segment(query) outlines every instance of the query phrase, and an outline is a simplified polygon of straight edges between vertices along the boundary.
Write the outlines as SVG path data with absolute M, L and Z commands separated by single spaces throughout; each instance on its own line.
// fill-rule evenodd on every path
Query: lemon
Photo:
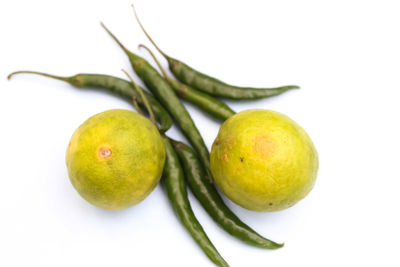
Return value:
M 67 148 L 66 157 L 66 163 L 70 180 L 73 186 L 84 199 L 94 205 L 105 209 L 116 210 L 127 208 L 138 203 L 147 197 L 159 182 L 163 169 L 165 158 L 165 149 L 160 135 L 155 125 L 142 115 L 126 110 L 114 109 L 97 114 L 85 121 L 74 133 Z
M 317 176 L 318 164 L 318 154 L 309 136 L 298 124 L 283 114 L 268 110 L 247 110 L 233 116 L 223 123 L 213 144 L 210 159 L 211 169 L 216 184 L 225 195 L 234 202 L 247 209 L 257 211 L 276 211 L 285 209 L 292 206 L 307 195 L 313 187 Z

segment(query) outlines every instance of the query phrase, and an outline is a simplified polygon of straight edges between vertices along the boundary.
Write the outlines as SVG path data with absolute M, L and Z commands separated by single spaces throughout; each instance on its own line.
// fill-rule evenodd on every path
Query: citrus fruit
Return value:
M 73 186 L 84 199 L 96 206 L 106 209 L 116 210 L 126 208 L 138 203 L 147 197 L 159 182 L 165 161 L 165 149 L 160 135 L 155 125 L 149 120 L 143 116 L 128 110 L 114 109 L 97 114 L 85 121 L 74 133 L 67 148 L 66 157 L 66 163 L 70 180 Z
M 318 154 L 309 136 L 299 125 L 285 115 L 269 110 L 248 110 L 236 114 L 223 123 L 213 144 L 210 159 L 211 169 L 216 184 L 225 195 L 234 202 L 247 209 L 257 211 L 276 211 L 285 209 L 292 206 L 307 195 L 313 187 L 317 176 L 318 164 Z

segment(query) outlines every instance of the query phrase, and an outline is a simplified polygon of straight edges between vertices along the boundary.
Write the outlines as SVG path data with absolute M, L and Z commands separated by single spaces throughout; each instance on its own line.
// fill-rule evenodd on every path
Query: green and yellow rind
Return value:
M 141 115 L 128 110 L 114 109 L 97 114 L 88 119 L 76 130 L 71 139 L 66 154 L 66 163 L 71 183 L 81 196 L 94 205 L 106 209 L 117 210 L 127 208 L 138 203 L 147 197 L 153 190 L 160 180 L 165 160 L 165 149 L 160 135 L 156 127 L 148 119 Z M 103 158 L 99 153 L 100 148 L 110 149 L 111 153 L 109 157 Z
M 258 211 L 276 211 L 285 209 L 292 206 L 307 195 L 313 187 L 317 176 L 318 164 L 318 154 L 308 134 L 296 123 L 288 117 L 277 112 L 266 110 L 247 110 L 239 113 L 228 119 L 221 127 L 217 137 L 213 143 L 210 162 L 215 182 L 222 192 L 235 203 L 247 209 Z

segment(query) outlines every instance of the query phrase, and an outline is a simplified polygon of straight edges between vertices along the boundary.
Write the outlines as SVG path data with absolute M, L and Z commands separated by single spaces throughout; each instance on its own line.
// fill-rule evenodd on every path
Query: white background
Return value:
M 190 193 L 190 199 L 197 217 L 222 256 L 233 266 L 400 266 L 398 255 L 399 244 L 400 130 L 399 126 L 400 106 L 400 46 L 399 29 L 400 21 L 398 1 L 288 1 L 149 1 L 135 1 L 138 13 L 147 30 L 167 53 L 206 73 L 233 84 L 255 86 L 301 85 L 301 89 L 274 98 L 251 102 L 227 102 L 237 111 L 253 108 L 266 108 L 285 113 L 305 128 L 315 143 L 320 155 L 320 170 L 315 188 L 303 201 L 288 210 L 272 213 L 258 213 L 245 210 L 228 201 L 228 206 L 245 222 L 262 234 L 286 245 L 281 250 L 270 251 L 251 247 L 231 237 L 214 223 Z M 0 266 L 85 266 L 213 266 L 179 222 L 168 203 L 164 190 L 159 186 L 147 199 L 138 205 L 123 211 L 106 211 L 90 205 L 80 197 L 69 182 L 64 161 L 66 147 L 73 132 L 84 120 L 97 113 L 114 108 L 132 109 L 131 104 L 107 94 L 75 89 L 61 82 L 33 76 L 19 76 L 8 83 L 6 74 L 21 69 L 39 70 L 61 75 L 72 75 L 79 72 L 103 73 L 123 77 L 122 67 L 132 72 L 127 58 L 99 25 L 100 19 L 133 51 L 149 59 L 148 53 L 136 48 L 140 42 L 150 45 L 135 21 L 130 7 L 131 1 L 52 1 L 48 0 L 20 1 L 3 0 L 0 4 L 1 49 L 0 56 Z M 187 105 L 208 146 L 212 144 L 220 124 L 191 106 Z M 174 137 L 183 139 L 176 127 L 167 132 Z

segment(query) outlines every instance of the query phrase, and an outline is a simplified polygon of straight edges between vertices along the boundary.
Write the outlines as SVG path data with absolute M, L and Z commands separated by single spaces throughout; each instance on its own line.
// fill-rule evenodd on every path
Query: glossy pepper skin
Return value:
M 223 259 L 211 242 L 193 213 L 191 206 L 188 199 L 183 171 L 180 164 L 178 157 L 168 139 L 164 136 L 163 140 L 166 152 L 166 160 L 163 173 L 162 182 L 166 188 L 166 189 L 170 203 L 181 222 L 204 252 L 209 258 L 213 262 L 218 266 L 225 267 L 229 266 L 227 262 Z
M 102 26 L 107 32 L 118 44 L 128 57 L 135 72 L 142 80 L 153 94 L 169 112 L 177 123 L 179 127 L 187 138 L 198 154 L 201 161 L 205 168 L 209 180 L 212 181 L 212 178 L 209 159 L 209 152 L 199 132 L 190 115 L 173 90 L 164 78 L 143 58 L 131 52 L 126 48 L 122 44 L 105 26 L 103 23 Z
M 217 119 L 224 121 L 235 114 L 236 114 L 230 107 L 223 102 L 216 98 L 207 94 L 192 88 L 189 86 L 171 78 L 167 74 L 155 56 L 150 49 L 143 45 L 138 46 L 144 48 L 150 53 L 164 77 L 171 87 L 180 98 L 185 100 L 195 105 L 206 113 Z
M 16 74 L 21 74 L 25 73 L 39 75 L 59 80 L 66 82 L 75 87 L 82 88 L 88 88 L 101 89 L 131 101 L 134 97 L 139 105 L 144 108 L 144 101 L 140 95 L 130 82 L 113 76 L 100 74 L 90 74 L 82 73 L 67 77 L 56 76 L 45 73 L 30 71 L 20 71 L 12 73 L 8 77 L 9 79 Z M 160 126 L 159 128 L 160 132 L 165 132 L 172 126 L 172 118 L 162 105 L 151 95 L 142 90 L 148 100 L 156 118 Z
M 171 142 L 179 158 L 184 170 L 185 176 L 192 192 L 212 218 L 225 230 L 232 235 L 247 243 L 258 247 L 270 249 L 276 249 L 282 247 L 284 244 L 279 244 L 263 237 L 257 233 L 239 219 L 225 204 L 213 185 L 208 182 L 205 178 L 205 173 L 203 168 L 196 155 L 192 149 L 183 143 L 171 140 Z

